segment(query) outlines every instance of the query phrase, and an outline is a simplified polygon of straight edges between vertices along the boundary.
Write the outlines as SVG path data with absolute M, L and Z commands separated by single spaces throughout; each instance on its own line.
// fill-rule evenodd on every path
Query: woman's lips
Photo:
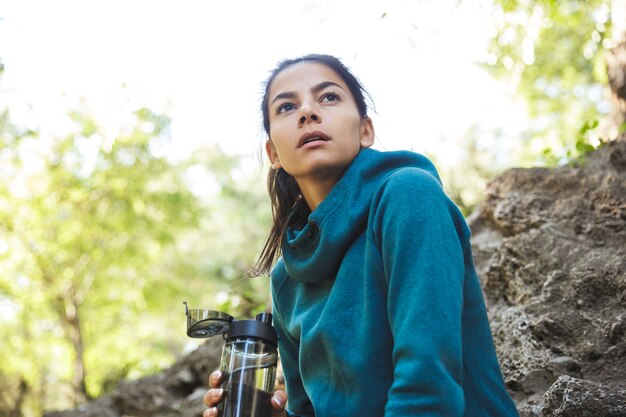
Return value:
M 329 141 L 330 137 L 323 132 L 319 131 L 310 131 L 312 132 L 307 132 L 302 135 L 299 139 L 298 144 L 298 149 L 308 143 L 316 141 Z

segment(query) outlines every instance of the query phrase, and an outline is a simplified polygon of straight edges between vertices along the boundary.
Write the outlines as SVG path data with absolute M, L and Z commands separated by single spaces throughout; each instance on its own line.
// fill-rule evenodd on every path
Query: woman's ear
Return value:
M 282 167 L 276 149 L 271 140 L 272 139 L 268 139 L 266 142 L 265 147 L 267 155 L 269 159 L 271 168 L 276 170 Z
M 375 137 L 375 133 L 372 119 L 369 117 L 361 118 L 360 137 L 360 146 L 363 148 L 367 148 L 371 147 L 374 143 Z

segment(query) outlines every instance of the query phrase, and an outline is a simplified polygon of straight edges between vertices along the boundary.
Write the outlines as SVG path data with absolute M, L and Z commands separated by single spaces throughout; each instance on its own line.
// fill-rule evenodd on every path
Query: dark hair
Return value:
M 289 216 L 293 209 L 302 199 L 301 192 L 294 178 L 283 169 L 270 169 L 268 173 L 267 185 L 272 207 L 273 225 L 258 260 L 252 270 L 250 275 L 257 276 L 270 272 L 274 263 L 280 254 L 284 234 L 290 222 L 294 224 L 304 222 L 310 213 L 306 204 L 302 204 L 302 209 L 298 211 L 297 218 L 290 219 Z M 270 131 L 268 100 L 268 94 L 272 84 L 277 75 L 289 66 L 303 62 L 314 62 L 324 64 L 338 74 L 348 87 L 354 99 L 359 113 L 362 118 L 367 117 L 368 101 L 372 103 L 369 95 L 360 82 L 339 59 L 331 55 L 315 54 L 311 54 L 281 61 L 271 73 L 264 85 L 264 91 L 261 109 L 264 129 L 269 137 Z

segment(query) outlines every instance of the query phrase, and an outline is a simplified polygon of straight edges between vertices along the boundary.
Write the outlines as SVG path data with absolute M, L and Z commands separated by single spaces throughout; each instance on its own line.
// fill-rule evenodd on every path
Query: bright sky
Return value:
M 153 0 L 3 0 L 0 6 L 0 58 L 6 67 L 0 88 L 0 107 L 10 106 L 13 122 L 50 133 L 67 131 L 67 111 L 87 107 L 102 124 L 113 126 L 120 123 L 131 109 L 143 106 L 165 111 L 173 118 L 172 135 L 175 151 L 182 155 L 202 143 L 216 141 L 229 151 L 255 156 L 264 137 L 260 130 L 259 104 L 262 82 L 280 59 L 316 52 L 337 55 L 354 71 L 372 95 L 378 112 L 374 117 L 379 149 L 410 149 L 435 155 L 439 164 L 452 165 L 458 156 L 458 143 L 468 127 L 476 123 L 487 129 L 514 126 L 517 110 L 499 85 L 474 63 L 486 58 L 486 43 L 493 26 L 487 1 L 472 0 L 456 7 L 457 0 L 304 0 L 175 1 Z

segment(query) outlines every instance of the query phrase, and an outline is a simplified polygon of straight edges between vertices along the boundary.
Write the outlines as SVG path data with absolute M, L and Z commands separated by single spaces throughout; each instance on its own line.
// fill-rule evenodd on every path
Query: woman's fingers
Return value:
M 209 386 L 212 388 L 218 388 L 221 383 L 222 377 L 222 373 L 218 370 L 210 374 L 209 379 Z
M 222 397 L 223 393 L 223 389 L 209 389 L 205 395 L 203 399 L 204 403 L 209 407 L 213 407 L 217 405 L 220 401 Z
M 209 375 L 209 385 L 211 388 L 207 392 L 203 398 L 204 402 L 209 408 L 203 412 L 203 417 L 213 417 L 217 416 L 218 412 L 216 406 L 220 401 L 223 395 L 223 389 L 219 388 L 222 379 L 222 375 L 220 371 L 215 371 Z
M 215 417 L 218 415 L 217 408 L 215 407 L 207 409 L 203 413 L 203 417 Z
M 271 400 L 272 404 L 272 417 L 282 417 L 286 416 L 285 407 L 287 400 L 287 394 L 281 390 L 276 390 Z

